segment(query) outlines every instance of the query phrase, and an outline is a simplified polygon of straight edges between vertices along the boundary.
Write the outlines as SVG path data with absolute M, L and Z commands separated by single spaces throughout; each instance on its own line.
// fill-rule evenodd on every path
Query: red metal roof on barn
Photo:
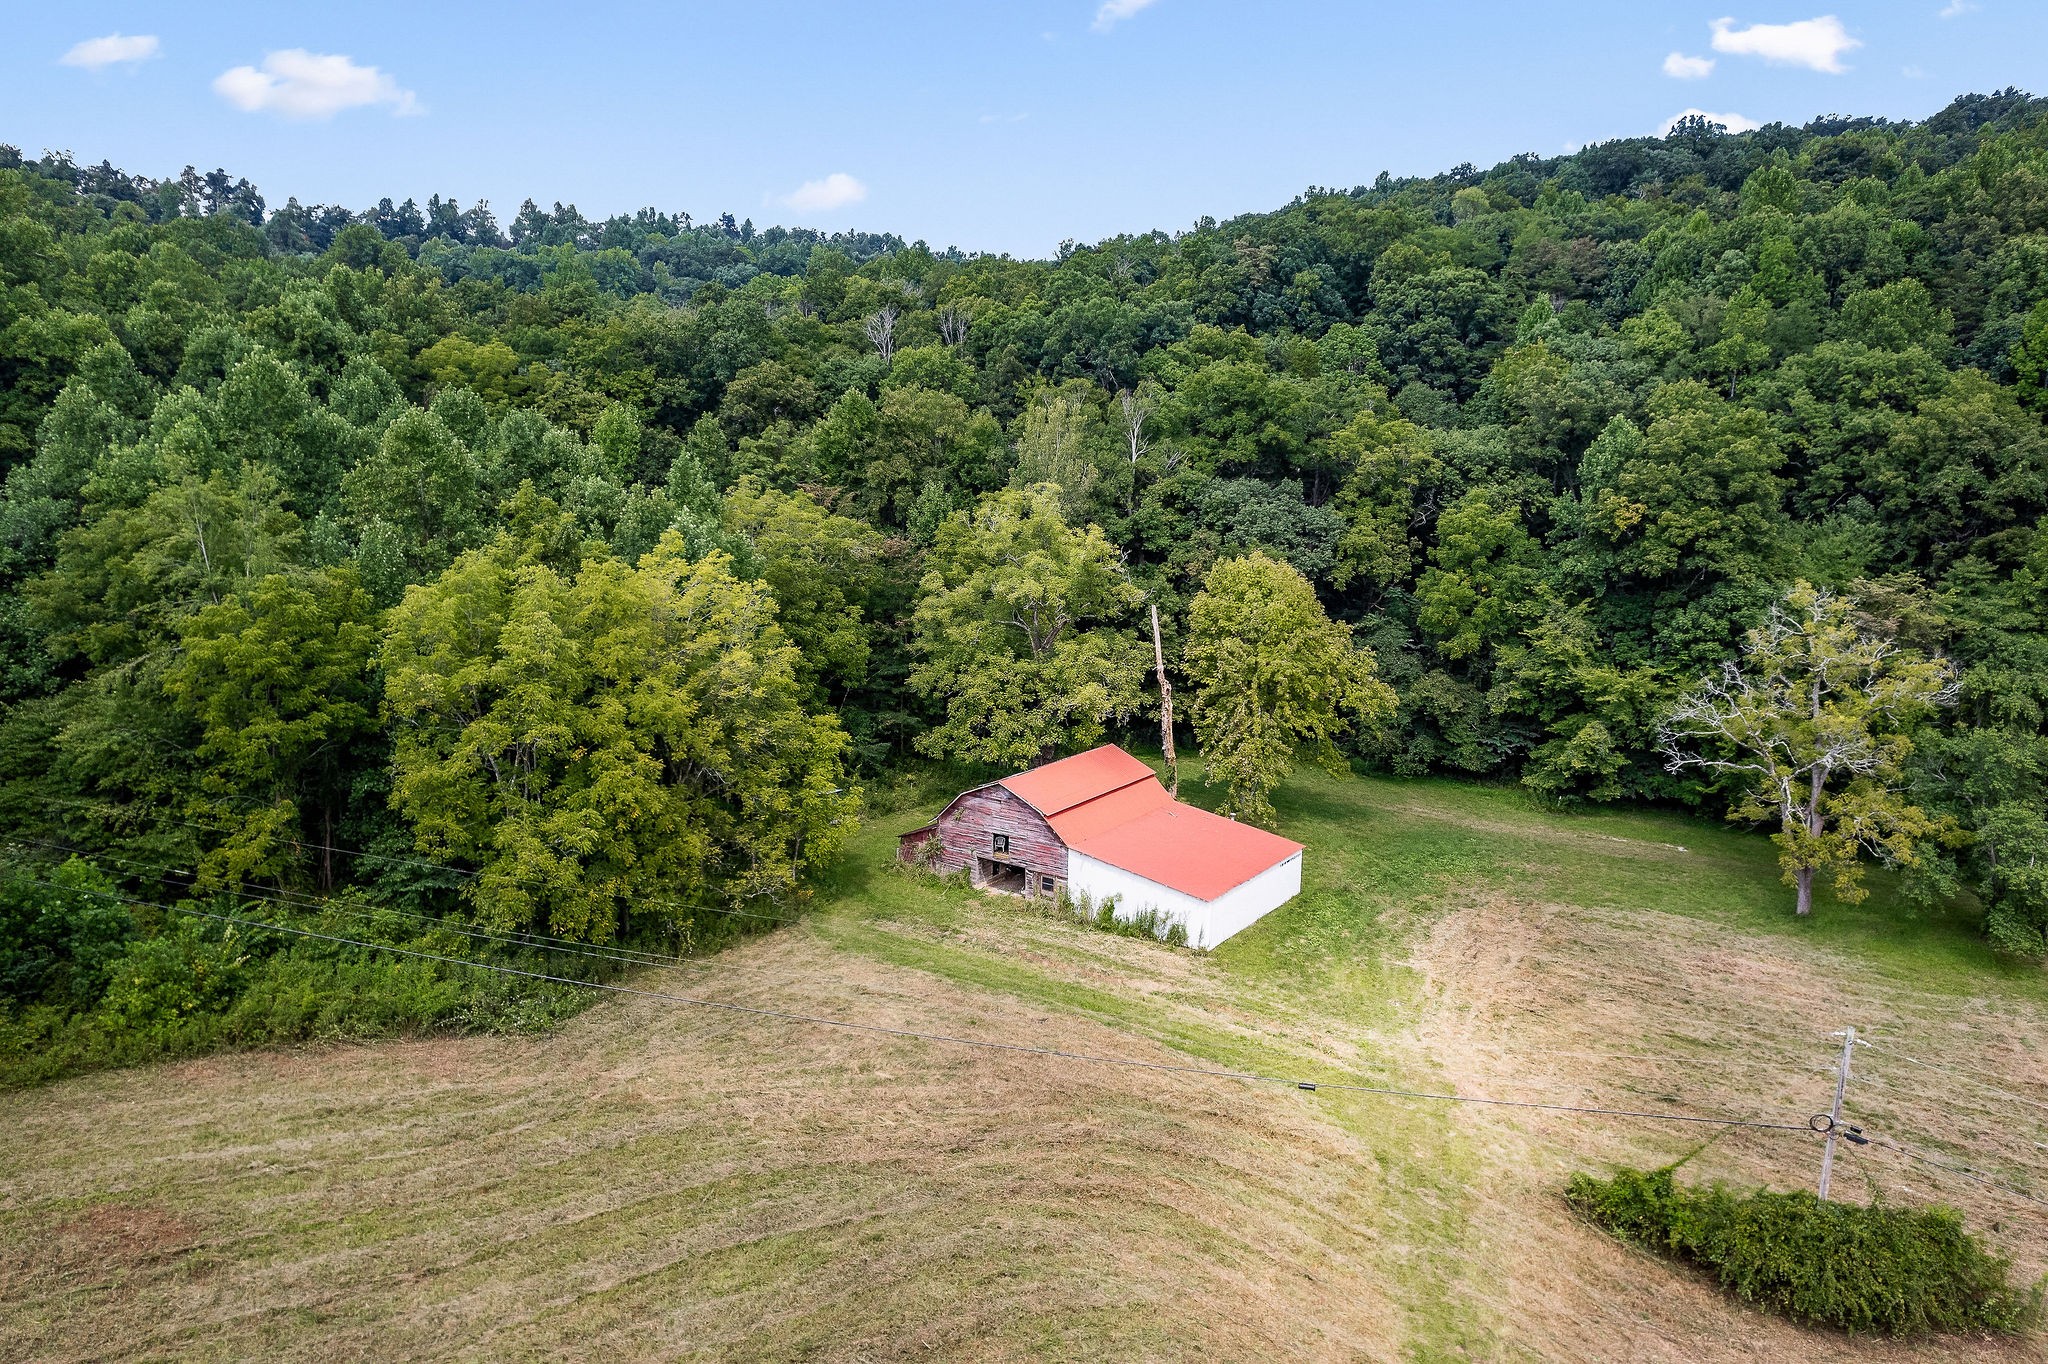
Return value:
M 1056 814 L 1139 781 L 1156 778 L 1149 767 L 1115 745 L 1106 745 L 1003 779 L 1000 784 L 1048 818 Z
M 1172 799 L 1162 784 L 1148 770 L 1144 778 L 1049 817 L 1048 822 L 1064 842 L 1070 847 L 1171 803 Z
M 1301 844 L 1173 800 L 1147 765 L 1114 745 L 1106 745 L 1003 780 L 1000 784 L 1044 815 L 1062 841 L 1075 851 L 1203 900 L 1211 900 L 1303 851 Z
M 1243 824 L 1189 805 L 1169 801 L 1146 813 L 1080 841 L 1068 840 L 1070 849 L 1203 900 L 1212 900 L 1303 851 L 1302 845 L 1250 825 Z

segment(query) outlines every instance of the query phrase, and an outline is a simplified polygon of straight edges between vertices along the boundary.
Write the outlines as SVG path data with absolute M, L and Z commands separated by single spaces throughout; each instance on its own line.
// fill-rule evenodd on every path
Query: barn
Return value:
M 1174 800 L 1148 766 L 1115 745 L 1107 745 L 961 793 L 928 825 L 901 836 L 898 856 L 946 872 L 966 872 L 976 886 L 1023 895 L 1084 894 L 1097 904 L 1114 895 L 1120 914 L 1127 916 L 1152 908 L 1185 925 L 1189 944 L 1212 948 L 1300 892 L 1303 845 Z

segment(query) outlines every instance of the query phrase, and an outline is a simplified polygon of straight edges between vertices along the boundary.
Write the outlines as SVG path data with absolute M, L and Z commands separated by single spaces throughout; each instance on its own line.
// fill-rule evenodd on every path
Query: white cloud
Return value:
M 1803 66 L 1835 75 L 1846 71 L 1840 60 L 1841 54 L 1863 45 L 1848 34 L 1838 17 L 1827 15 L 1785 24 L 1756 24 L 1737 30 L 1731 17 L 1712 21 L 1712 46 L 1715 51 L 1736 55 L 1756 56 L 1773 63 Z
M 1681 120 L 1694 116 L 1701 116 L 1710 122 L 1723 125 L 1731 133 L 1739 133 L 1756 130 L 1762 126 L 1758 121 L 1737 113 L 1717 113 L 1688 107 L 1665 122 L 1660 135 L 1668 135 Z
M 802 212 L 825 212 L 859 202 L 867 198 L 868 188 L 854 176 L 841 172 L 834 172 L 819 180 L 807 181 L 779 201 L 786 207 Z
M 1976 10 L 1981 7 L 1972 0 L 1948 0 L 1946 6 L 1938 12 L 1938 17 L 1944 19 L 1956 18 Z
M 159 55 L 159 39 L 153 35 L 125 35 L 116 33 L 79 42 L 58 59 L 60 64 L 94 70 L 117 64 L 134 64 Z
M 1096 14 L 1092 27 L 1099 32 L 1107 32 L 1118 23 L 1132 17 L 1153 4 L 1157 0 L 1103 0 Z
M 1663 73 L 1670 78 L 1688 80 L 1705 78 L 1710 75 L 1716 64 L 1713 58 L 1689 56 L 1674 50 L 1664 60 L 1662 67 Z
M 314 54 L 298 48 L 266 53 L 260 69 L 245 65 L 229 69 L 214 80 L 213 89 L 230 103 L 247 112 L 268 111 L 293 119 L 324 119 L 349 108 L 387 104 L 396 116 L 422 112 L 413 92 L 400 88 L 394 78 L 373 66 L 359 66 L 345 55 Z

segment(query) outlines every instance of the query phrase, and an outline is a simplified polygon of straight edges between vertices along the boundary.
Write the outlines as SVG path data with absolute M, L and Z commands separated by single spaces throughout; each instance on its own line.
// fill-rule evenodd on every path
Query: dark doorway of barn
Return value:
M 1025 869 L 1018 865 L 997 861 L 986 857 L 977 859 L 977 870 L 976 883 L 982 888 L 1009 894 L 1021 895 L 1026 893 L 1028 881 Z

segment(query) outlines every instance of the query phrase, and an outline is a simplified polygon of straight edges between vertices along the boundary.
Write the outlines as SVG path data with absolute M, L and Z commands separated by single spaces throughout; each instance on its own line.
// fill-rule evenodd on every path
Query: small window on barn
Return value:
M 1009 851 L 1009 835 L 1002 833 L 993 833 L 992 838 L 992 848 L 993 852 L 1005 853 Z
M 1051 876 L 1044 876 L 1042 879 L 1042 888 L 1045 892 L 1050 893 L 1055 891 L 1057 887 L 1057 883 L 1055 878 Z

